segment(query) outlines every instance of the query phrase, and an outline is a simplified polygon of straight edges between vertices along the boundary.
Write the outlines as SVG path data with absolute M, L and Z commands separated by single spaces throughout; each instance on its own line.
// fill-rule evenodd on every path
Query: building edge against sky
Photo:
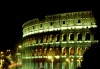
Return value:
M 92 33 L 90 29 L 93 28 L 97 28 L 96 22 L 93 13 L 92 15 L 92 11 L 79 11 L 77 12 L 70 12 L 58 14 L 49 15 L 45 16 L 45 19 L 41 20 L 40 20 L 37 18 L 30 20 L 26 22 L 22 25 L 23 30 L 22 47 L 21 54 L 20 58 L 22 58 L 22 65 L 21 69 L 34 69 L 38 68 L 51 69 L 74 69 L 79 66 L 82 60 L 82 56 L 86 50 L 90 47 L 92 43 L 98 42 L 99 41 L 95 39 L 95 33 Z

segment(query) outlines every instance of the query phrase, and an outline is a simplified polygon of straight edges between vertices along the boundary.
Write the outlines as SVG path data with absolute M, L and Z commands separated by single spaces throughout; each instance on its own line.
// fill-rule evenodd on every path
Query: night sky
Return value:
M 32 19 L 37 18 L 41 19 L 45 17 L 44 16 L 52 14 L 63 13 L 77 11 L 90 11 L 92 10 L 94 12 L 97 19 L 98 21 L 97 15 L 99 15 L 98 8 L 99 7 L 97 3 L 98 2 L 93 1 L 89 2 L 91 1 L 85 1 L 79 0 L 81 1 L 77 1 L 73 0 L 75 1 L 70 0 L 68 1 L 69 0 L 63 1 L 64 0 L 60 1 L 55 1 L 55 2 L 51 0 L 49 2 L 49 0 L 44 2 L 40 0 L 41 1 L 37 0 L 38 1 L 33 0 L 33 2 L 28 2 L 30 1 L 26 2 L 25 1 L 23 2 L 17 2 L 19 1 L 11 2 L 1 2 L 2 4 L 0 6 L 0 31 L 1 29 L 0 34 L 0 41 L 1 39 L 0 44 L 1 42 L 0 46 L 0 50 L 14 49 L 17 45 L 20 40 L 21 40 L 22 36 L 22 24 L 27 21 Z

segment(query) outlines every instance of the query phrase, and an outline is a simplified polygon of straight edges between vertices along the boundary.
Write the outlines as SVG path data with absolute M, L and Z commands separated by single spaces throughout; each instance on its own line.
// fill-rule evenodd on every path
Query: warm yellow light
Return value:
M 3 51 L 1 51 L 1 54 L 3 54 Z
M 74 59 L 71 59 L 71 61 L 74 61 Z
M 21 44 L 20 46 L 19 44 L 18 48 L 22 48 Z
M 78 59 L 77 61 L 79 62 L 81 60 Z
M 57 59 L 61 58 L 59 57 L 61 56 L 56 56 Z
M 52 56 L 48 56 L 48 59 L 52 59 Z
M 7 52 L 10 52 L 10 50 L 7 50 Z
M 2 61 L 4 61 L 3 59 Z
M 66 61 L 69 61 L 69 59 L 66 59 Z

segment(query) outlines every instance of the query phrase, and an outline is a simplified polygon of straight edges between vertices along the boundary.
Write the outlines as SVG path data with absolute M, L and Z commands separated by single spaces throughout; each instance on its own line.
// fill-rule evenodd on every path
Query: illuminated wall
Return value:
M 82 60 L 82 56 L 85 51 L 92 45 L 90 44 L 98 41 L 96 39 L 95 41 L 94 35 L 91 31 L 90 28 L 96 28 L 96 22 L 91 11 L 81 11 L 79 12 L 72 12 L 66 13 L 56 14 L 45 16 L 45 19 L 41 20 L 41 22 L 38 18 L 31 20 L 30 20 L 26 22 L 22 25 L 23 31 L 23 39 L 22 37 L 23 42 L 22 61 L 22 69 L 28 69 L 33 68 L 31 69 L 41 68 L 48 69 L 52 69 L 52 65 L 54 69 L 75 69 L 78 65 L 79 67 Z M 52 59 L 48 59 L 48 56 L 52 56 L 53 59 L 54 59 L 53 64 L 51 61 Z

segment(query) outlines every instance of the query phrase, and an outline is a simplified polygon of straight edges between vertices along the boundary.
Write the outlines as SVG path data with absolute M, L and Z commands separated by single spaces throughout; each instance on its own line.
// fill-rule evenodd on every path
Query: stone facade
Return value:
M 97 27 L 95 19 L 92 13 L 92 11 L 79 11 L 77 12 L 70 12 L 58 14 L 49 15 L 45 16 L 46 17 L 42 20 L 40 20 L 37 18 L 33 19 L 26 22 L 22 25 L 23 30 L 22 47 L 23 45 L 22 52 L 22 69 L 57 69 L 74 69 L 79 66 L 82 61 L 82 57 L 85 51 L 90 47 L 92 43 L 97 42 L 97 41 L 94 37 L 94 33 L 92 33 L 90 29 L 92 28 L 96 28 Z M 48 58 L 52 57 L 51 58 L 51 59 Z

